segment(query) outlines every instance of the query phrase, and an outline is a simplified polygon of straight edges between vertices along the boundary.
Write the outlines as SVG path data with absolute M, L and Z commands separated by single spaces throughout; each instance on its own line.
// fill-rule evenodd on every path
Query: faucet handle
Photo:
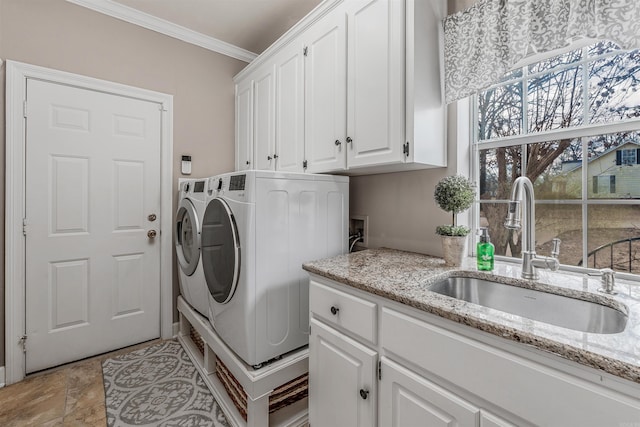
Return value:
M 551 255 L 552 257 L 557 259 L 560 253 L 560 249 L 561 239 L 557 238 L 553 238 L 552 241 L 553 246 L 552 248 Z
M 610 268 L 604 268 L 595 273 L 588 273 L 589 276 L 600 276 L 601 278 L 602 286 L 597 291 L 604 293 L 611 295 L 615 295 L 618 293 L 615 289 L 615 271 Z

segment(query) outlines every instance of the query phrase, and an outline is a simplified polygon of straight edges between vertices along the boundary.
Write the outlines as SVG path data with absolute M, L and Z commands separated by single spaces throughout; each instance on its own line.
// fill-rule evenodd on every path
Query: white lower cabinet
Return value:
M 485 410 L 480 410 L 480 427 L 517 427 L 516 424 L 513 424 Z
M 312 274 L 310 284 L 311 332 L 309 362 L 310 427 L 359 426 L 401 427 L 428 426 L 489 427 L 566 427 L 570 426 L 595 427 L 634 425 L 640 422 L 640 386 L 622 380 L 604 379 L 598 371 L 567 361 L 557 361 L 541 355 L 521 345 L 492 337 L 475 330 L 393 301 L 346 286 L 325 278 Z
M 309 369 L 310 395 L 309 418 L 311 426 L 336 426 L 367 427 L 375 425 L 376 405 L 376 383 L 377 353 L 324 324 L 312 318 L 311 325 Z
M 379 425 L 391 427 L 404 427 L 427 426 L 433 427 L 472 426 L 477 425 L 479 409 L 452 393 L 394 362 L 383 356 L 381 364 L 381 376 L 379 394 Z

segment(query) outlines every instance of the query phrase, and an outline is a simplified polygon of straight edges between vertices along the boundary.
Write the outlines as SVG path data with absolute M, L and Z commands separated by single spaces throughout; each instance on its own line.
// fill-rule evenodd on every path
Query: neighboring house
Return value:
M 613 148 L 588 161 L 587 174 L 588 192 L 589 198 L 621 198 L 640 199 L 640 144 L 633 142 L 629 142 Z M 563 194 L 580 197 L 581 186 L 582 166 L 581 162 L 567 162 L 562 164 L 562 174 L 554 179 L 553 191 Z

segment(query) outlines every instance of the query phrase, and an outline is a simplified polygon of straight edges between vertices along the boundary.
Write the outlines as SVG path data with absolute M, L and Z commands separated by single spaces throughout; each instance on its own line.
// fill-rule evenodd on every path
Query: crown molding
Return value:
M 69 2 L 130 23 L 168 36 L 206 49 L 215 52 L 249 63 L 258 56 L 254 53 L 220 40 L 189 29 L 116 2 L 111 0 L 65 0 Z

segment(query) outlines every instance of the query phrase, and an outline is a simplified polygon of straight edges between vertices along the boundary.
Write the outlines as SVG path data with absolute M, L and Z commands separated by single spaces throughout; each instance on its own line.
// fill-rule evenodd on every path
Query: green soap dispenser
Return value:
M 483 271 L 492 271 L 494 267 L 494 255 L 495 249 L 494 245 L 490 242 L 490 238 L 488 232 L 488 228 L 482 227 L 484 228 L 480 228 L 480 238 L 477 244 L 476 254 L 477 258 L 477 269 Z

